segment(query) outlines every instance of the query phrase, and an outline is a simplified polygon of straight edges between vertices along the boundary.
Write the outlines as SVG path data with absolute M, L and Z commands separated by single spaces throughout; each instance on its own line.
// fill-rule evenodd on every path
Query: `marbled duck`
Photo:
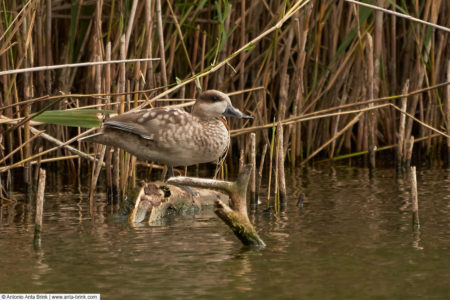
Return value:
M 168 165 L 169 168 L 177 166 L 187 166 L 202 163 L 215 161 L 226 151 L 230 141 L 229 132 L 221 116 L 249 119 L 254 117 L 245 114 L 233 107 L 229 97 L 225 94 L 216 90 L 208 90 L 200 94 L 197 98 L 191 113 L 175 108 L 155 108 L 128 112 L 114 117 L 104 122 L 104 126 L 99 133 L 79 139 L 121 148 L 143 160 L 153 161 Z

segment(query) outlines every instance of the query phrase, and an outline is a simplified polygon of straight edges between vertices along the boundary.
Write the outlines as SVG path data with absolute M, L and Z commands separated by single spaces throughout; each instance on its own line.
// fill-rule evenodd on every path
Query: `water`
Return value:
M 411 213 L 403 208 L 409 197 L 409 182 L 403 175 L 397 178 L 393 169 L 378 170 L 371 179 L 366 169 L 344 167 L 332 169 L 310 169 L 301 173 L 287 175 L 289 208 L 278 216 L 257 213 L 250 216 L 268 247 L 263 250 L 245 250 L 228 228 L 210 211 L 192 216 L 170 217 L 164 226 L 152 227 L 145 225 L 132 228 L 126 221 L 110 217 L 103 195 L 99 196 L 95 218 L 90 218 L 87 194 L 78 192 L 69 187 L 58 192 L 47 192 L 44 210 L 44 231 L 40 250 L 33 246 L 33 227 L 30 223 L 34 215 L 24 210 L 23 206 L 2 207 L 0 229 L 0 292 L 17 293 L 29 292 L 52 293 L 100 293 L 103 299 L 229 299 L 233 298 L 266 299 L 402 299 L 406 298 L 449 299 L 450 292 L 450 170 L 418 170 L 418 185 L 421 228 L 416 232 L 412 231 Z M 295 206 L 301 192 L 307 195 L 302 209 Z

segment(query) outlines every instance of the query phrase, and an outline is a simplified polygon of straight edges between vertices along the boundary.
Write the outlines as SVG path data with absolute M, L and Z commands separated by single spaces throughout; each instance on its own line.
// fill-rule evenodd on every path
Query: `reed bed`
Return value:
M 375 6 L 385 11 L 363 6 L 351 1 L 285 1 L 277 0 L 255 1 L 217 1 L 105 0 L 95 1 L 41 0 L 15 1 L 2 1 L 0 19 L 0 97 L 1 114 L 0 159 L 1 183 L 8 182 L 8 173 L 14 166 L 23 168 L 25 182 L 30 182 L 38 157 L 40 162 L 59 161 L 59 166 L 70 178 L 79 178 L 84 161 L 89 161 L 93 187 L 104 165 L 107 183 L 117 192 L 126 190 L 136 182 L 136 166 L 141 164 L 122 150 L 76 142 L 77 137 L 85 133 L 85 129 L 58 125 L 42 125 L 34 120 L 36 114 L 46 110 L 77 110 L 93 108 L 121 113 L 141 107 L 171 105 L 189 106 L 200 90 L 217 89 L 229 93 L 236 107 L 256 117 L 252 123 L 236 120 L 230 120 L 232 143 L 221 176 L 231 171 L 241 149 L 255 162 L 250 150 L 270 147 L 270 178 L 282 188 L 280 196 L 285 198 L 284 163 L 294 166 L 309 164 L 320 159 L 338 159 L 366 153 L 371 167 L 376 167 L 376 153 L 385 146 L 391 146 L 393 159 L 404 165 L 411 140 L 419 141 L 414 150 L 438 161 L 450 160 L 450 109 L 449 90 L 450 66 L 449 29 L 450 2 L 438 0 L 410 1 L 373 1 Z M 87 66 L 48 68 L 37 71 L 2 72 L 26 68 L 72 64 L 90 62 Z M 261 165 L 257 180 L 254 173 L 252 193 L 260 188 Z M 260 151 L 255 150 L 259 161 L 264 161 Z M 94 63 L 112 60 L 120 62 L 104 64 Z M 142 61 L 124 62 L 128 59 L 148 59 Z M 257 135 L 251 140 L 248 136 L 252 131 Z M 4 183 L 0 193 L 4 198 L 5 187 Z

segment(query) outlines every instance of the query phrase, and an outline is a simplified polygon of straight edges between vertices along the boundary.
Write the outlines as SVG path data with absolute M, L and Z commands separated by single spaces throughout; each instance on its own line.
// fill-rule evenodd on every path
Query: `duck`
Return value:
M 157 162 L 169 166 L 168 175 L 173 177 L 173 167 L 186 166 L 216 161 L 227 151 L 230 141 L 229 130 L 224 117 L 231 117 L 243 119 L 254 119 L 249 115 L 245 114 L 233 106 L 228 95 L 218 90 L 206 90 L 198 95 L 190 113 L 181 109 L 166 107 L 137 110 L 115 116 L 103 122 L 103 126 L 99 132 L 79 140 L 92 142 L 120 148 L 142 160 Z

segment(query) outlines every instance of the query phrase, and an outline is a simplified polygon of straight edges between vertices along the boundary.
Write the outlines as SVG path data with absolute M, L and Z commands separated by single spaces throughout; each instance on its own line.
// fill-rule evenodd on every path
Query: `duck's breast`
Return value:
M 167 128 L 162 128 L 158 133 L 159 137 L 158 144 L 163 150 L 161 159 L 170 158 L 170 162 L 163 162 L 175 166 L 193 165 L 199 163 L 212 162 L 216 160 L 224 153 L 228 146 L 229 142 L 229 134 L 227 129 L 223 123 L 219 120 L 202 121 L 190 115 L 190 117 L 183 120 L 179 123 L 171 123 L 167 124 Z

